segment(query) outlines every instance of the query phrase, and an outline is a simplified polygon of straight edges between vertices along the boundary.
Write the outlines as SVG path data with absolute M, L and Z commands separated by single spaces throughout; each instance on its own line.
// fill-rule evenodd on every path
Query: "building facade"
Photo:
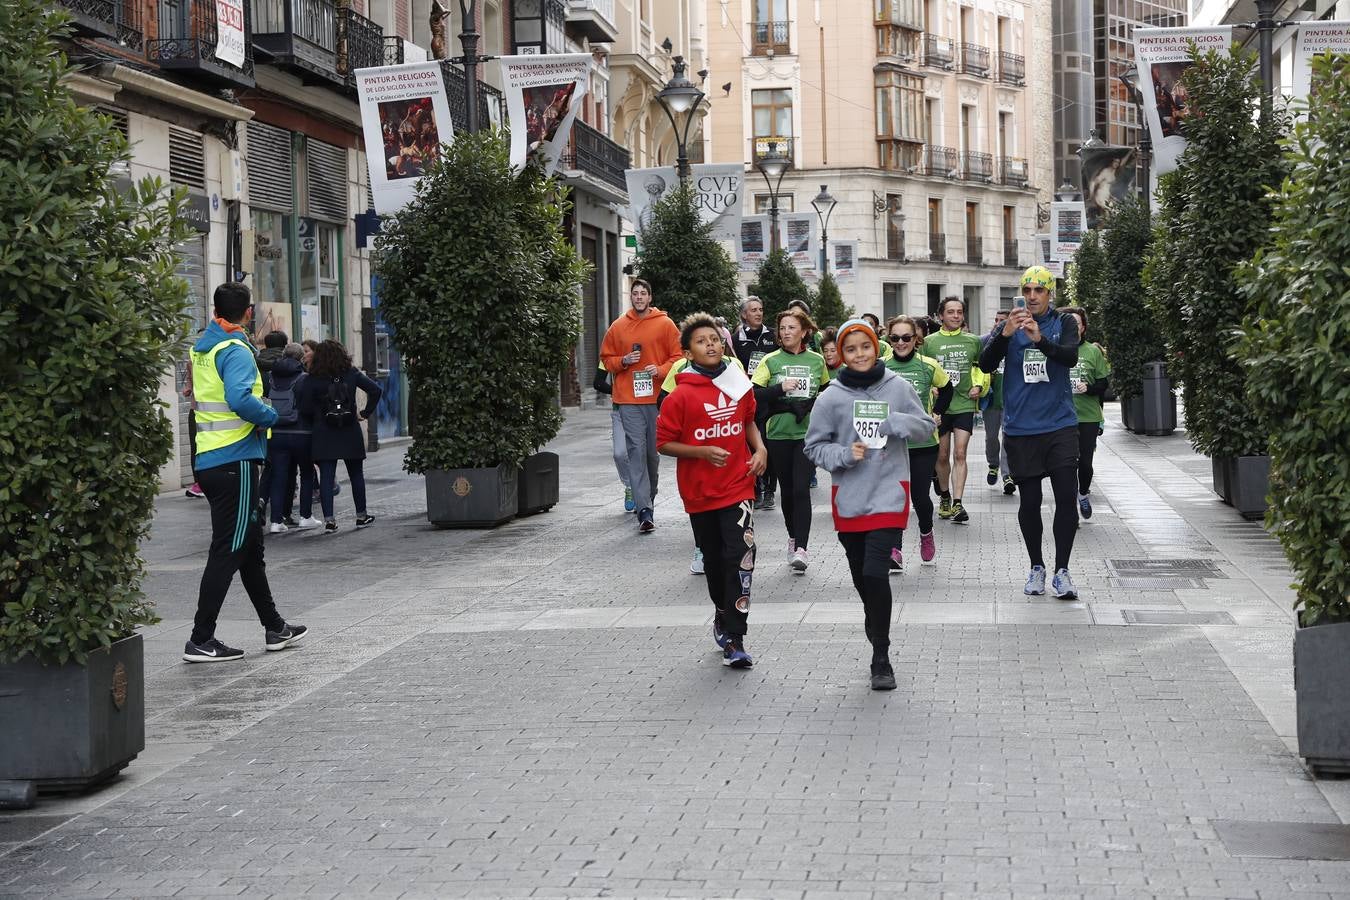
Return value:
M 709 3 L 708 41 L 711 70 L 711 159 L 747 161 L 745 214 L 763 214 L 771 208 L 770 186 L 753 165 L 772 142 L 793 161 L 779 192 L 779 213 L 812 212 L 810 201 L 824 185 L 837 202 L 828 224 L 829 239 L 859 241 L 858 276 L 840 287 L 849 306 L 882 316 L 933 312 L 943 296 L 963 296 L 972 328 L 984 326 L 1014 293 L 1021 268 L 1031 263 L 1039 202 L 1050 197 L 1050 12 L 1048 0 L 981 0 L 969 4 L 944 0 L 876 0 L 869 4 L 829 4 L 792 0 L 719 0 Z

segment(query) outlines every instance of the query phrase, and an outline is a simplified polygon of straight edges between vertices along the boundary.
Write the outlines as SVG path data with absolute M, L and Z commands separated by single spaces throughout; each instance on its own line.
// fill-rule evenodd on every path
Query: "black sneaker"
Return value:
M 762 508 L 764 510 L 774 510 L 776 507 L 776 500 L 774 492 L 764 494 Z
M 183 655 L 184 660 L 191 663 L 206 663 L 241 659 L 245 655 L 242 650 L 229 647 L 217 639 L 212 638 L 200 644 L 195 644 L 189 639 L 186 643 Z
M 366 514 L 356 516 L 355 527 L 359 529 L 367 527 L 371 525 L 375 522 L 375 518 L 373 516 Z
M 960 500 L 953 500 L 953 512 L 951 518 L 952 523 L 964 524 L 969 522 L 970 516 Z
M 999 471 L 997 467 L 989 467 L 987 473 L 986 479 L 988 485 L 993 486 L 997 484 L 999 479 Z
M 299 524 L 292 514 L 283 518 L 282 523 L 289 528 L 298 528 Z
M 646 534 L 651 533 L 654 529 L 654 519 L 652 510 L 648 508 L 643 508 L 638 511 L 638 515 L 639 525 L 638 530 L 640 534 Z
M 1015 493 L 1016 489 L 1016 484 L 1010 475 L 1005 475 L 1003 478 L 1003 493 L 1006 495 L 1011 495 Z
M 267 651 L 280 651 L 301 641 L 308 631 L 306 626 L 295 624 L 284 624 L 280 631 L 265 630 L 265 645 Z
M 887 691 L 896 689 L 896 682 L 891 664 L 887 662 L 874 662 L 871 667 L 871 689 L 878 691 Z
M 333 520 L 327 520 L 324 524 L 324 534 L 332 534 L 338 532 L 338 524 Z

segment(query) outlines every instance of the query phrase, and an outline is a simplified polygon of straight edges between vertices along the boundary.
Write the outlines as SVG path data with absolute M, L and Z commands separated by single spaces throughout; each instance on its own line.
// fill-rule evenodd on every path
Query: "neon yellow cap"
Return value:
M 1044 287 L 1048 291 L 1053 291 L 1055 286 L 1055 277 L 1046 267 L 1039 265 L 1034 265 L 1025 270 L 1020 280 L 1020 287 L 1031 285 Z

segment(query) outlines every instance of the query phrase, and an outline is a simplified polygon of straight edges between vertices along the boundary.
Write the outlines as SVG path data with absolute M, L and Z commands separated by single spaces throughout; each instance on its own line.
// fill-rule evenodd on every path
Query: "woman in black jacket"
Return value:
M 380 386 L 351 364 L 351 357 L 340 342 L 329 339 L 320 343 L 314 351 L 308 374 L 297 396 L 302 416 L 312 424 L 311 456 L 319 468 L 321 505 L 325 520 L 325 533 L 337 532 L 333 506 L 337 460 L 344 460 L 348 472 L 356 513 L 356 528 L 362 528 L 374 523 L 374 517 L 367 514 L 363 462 L 366 455 L 365 440 L 359 421 L 368 419 L 374 412 L 382 394 Z M 356 411 L 356 392 L 358 388 L 366 394 L 366 406 L 358 415 Z

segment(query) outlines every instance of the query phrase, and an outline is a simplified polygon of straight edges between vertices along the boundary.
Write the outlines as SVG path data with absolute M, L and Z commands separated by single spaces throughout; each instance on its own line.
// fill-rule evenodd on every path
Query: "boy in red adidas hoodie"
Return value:
M 723 343 L 715 319 L 701 312 L 686 319 L 681 327 L 681 349 L 690 366 L 676 377 L 676 388 L 664 401 L 657 422 L 657 446 L 660 453 L 677 458 L 677 484 L 698 545 L 703 555 L 709 595 L 715 607 L 714 638 L 723 652 L 723 665 L 747 669 L 754 664 L 744 645 L 755 556 L 752 506 L 756 479 L 766 468 L 767 452 L 755 423 L 755 402 L 749 378 L 723 360 Z

